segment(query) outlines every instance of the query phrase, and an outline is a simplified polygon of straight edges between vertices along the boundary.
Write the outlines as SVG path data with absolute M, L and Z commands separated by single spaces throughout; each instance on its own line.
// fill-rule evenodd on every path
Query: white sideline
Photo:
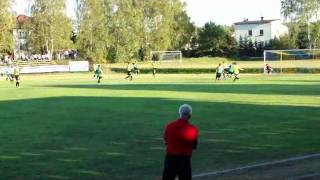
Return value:
M 214 176 L 221 175 L 229 173 L 231 173 L 239 171 L 245 171 L 253 168 L 257 168 L 267 166 L 274 165 L 296 161 L 308 159 L 318 157 L 320 157 L 320 153 L 318 154 L 313 154 L 302 156 L 290 158 L 282 160 L 275 161 L 263 163 L 255 164 L 241 167 L 237 168 L 224 170 L 220 171 L 210 172 L 198 174 L 193 176 L 194 179 L 210 176 Z
M 290 178 L 287 180 L 300 180 L 309 178 L 318 177 L 319 176 L 320 178 L 320 173 L 313 173 L 315 174 L 310 174 L 302 176 L 294 177 L 295 178 Z

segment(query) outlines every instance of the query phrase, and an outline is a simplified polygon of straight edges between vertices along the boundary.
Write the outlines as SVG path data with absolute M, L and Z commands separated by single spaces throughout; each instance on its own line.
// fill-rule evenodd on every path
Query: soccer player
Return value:
M 166 155 L 164 164 L 164 168 L 162 180 L 175 180 L 177 175 L 179 180 L 192 180 L 191 163 L 192 150 L 197 148 L 198 131 L 197 128 L 189 123 L 192 113 L 192 108 L 189 104 L 185 104 L 179 107 L 179 112 L 180 116 L 177 120 L 172 122 L 167 125 L 164 134 L 164 139 L 166 146 Z
M 216 75 L 215 82 L 218 80 L 220 80 L 221 76 L 224 72 L 224 69 L 220 63 L 216 69 Z
M 223 72 L 223 77 L 225 81 L 226 79 L 227 71 L 227 69 L 228 71 L 227 66 L 226 64 L 223 60 L 222 65 L 224 71 Z
M 18 66 L 17 65 L 14 69 L 13 75 L 14 73 L 14 78 L 16 81 L 16 88 L 19 88 L 20 86 L 20 70 Z
M 137 61 L 136 60 L 133 64 L 133 68 L 136 75 L 138 75 L 140 73 L 139 66 Z
M 268 64 L 267 63 L 265 68 L 267 73 L 267 74 L 271 74 L 272 70 L 272 67 Z
M 10 78 L 9 77 L 10 82 L 14 82 L 14 69 L 13 65 L 10 65 L 9 68 L 9 76 Z
M 14 74 L 10 72 L 12 72 L 12 67 L 7 66 L 5 70 L 6 77 L 6 81 L 10 80 L 11 82 L 12 80 L 12 75 L 10 74 Z
M 132 73 L 132 69 L 133 69 L 131 64 L 132 63 L 128 62 L 127 67 L 127 77 L 124 79 L 128 79 L 129 77 L 130 81 L 132 81 L 133 78 Z
M 234 73 L 234 65 L 232 64 L 230 64 L 227 69 L 227 75 L 230 79 Z
M 235 81 L 240 79 L 240 75 L 239 77 L 240 73 L 240 70 L 243 70 L 240 68 L 239 67 L 235 61 L 232 66 L 233 66 L 234 72 L 234 78 L 233 82 L 235 82 Z
M 98 65 L 96 70 L 95 71 L 94 78 L 95 76 L 98 80 L 98 84 L 102 83 L 101 82 L 102 77 L 103 79 L 102 73 L 103 75 L 103 69 L 102 71 L 101 65 Z
M 156 76 L 156 69 L 157 71 L 156 62 L 154 61 L 152 61 L 152 68 L 153 70 L 152 71 L 154 79 Z

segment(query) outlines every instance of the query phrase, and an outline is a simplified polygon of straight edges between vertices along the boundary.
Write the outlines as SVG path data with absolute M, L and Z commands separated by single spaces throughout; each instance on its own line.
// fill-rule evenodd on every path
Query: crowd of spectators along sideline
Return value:
M 46 61 L 50 60 L 50 55 L 48 54 L 37 54 L 25 55 L 23 54 L 17 57 L 15 55 L 11 54 L 0 54 L 0 65 L 12 65 L 15 60 L 30 61 Z M 57 59 L 61 60 L 62 59 L 76 59 L 78 54 L 76 50 L 67 50 L 63 51 L 60 51 L 54 54 L 54 58 Z

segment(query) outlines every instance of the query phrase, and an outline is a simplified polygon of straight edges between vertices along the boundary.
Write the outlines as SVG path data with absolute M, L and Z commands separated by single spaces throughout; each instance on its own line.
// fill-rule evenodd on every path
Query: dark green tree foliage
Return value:
M 263 42 L 258 42 L 258 44 L 256 48 L 256 56 L 258 57 L 262 57 L 265 49 L 265 43 Z
M 301 26 L 300 29 L 299 33 L 297 35 L 296 44 L 299 49 L 305 49 L 309 47 L 310 45 L 309 39 L 308 36 L 308 32 L 307 27 L 308 29 L 307 25 L 305 26 Z
M 239 46 L 238 52 L 239 50 L 239 56 L 242 57 L 261 57 L 263 55 L 264 47 L 264 43 L 262 42 L 252 41 L 252 39 L 248 39 L 247 37 L 244 38 L 240 37 L 239 44 L 238 48 Z
M 237 45 L 235 40 L 232 36 L 231 31 L 225 27 L 216 24 L 212 22 L 208 22 L 210 23 L 206 23 L 204 27 L 200 30 L 198 44 L 199 42 L 199 53 L 203 56 L 229 56 L 233 54 L 236 50 Z
M 289 34 L 285 35 L 284 35 L 278 38 L 277 37 L 271 40 L 270 41 L 268 47 L 268 49 L 277 50 L 278 50 L 295 49 L 296 47 L 296 43 L 294 39 L 291 39 L 290 35 Z
M 255 52 L 255 47 L 253 41 L 250 39 L 249 38 L 247 52 L 248 56 L 253 57 L 256 55 L 254 54 Z

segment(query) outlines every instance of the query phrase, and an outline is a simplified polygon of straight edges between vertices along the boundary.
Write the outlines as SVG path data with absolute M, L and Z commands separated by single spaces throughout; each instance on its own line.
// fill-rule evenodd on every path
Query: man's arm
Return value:
M 165 127 L 164 137 L 163 135 L 165 144 L 167 147 L 168 141 L 168 131 L 167 133 L 168 129 L 167 131 L 168 127 Z
M 198 141 L 198 139 L 196 139 L 193 143 L 193 149 L 197 149 Z
M 199 129 L 195 128 L 196 133 L 195 133 L 196 135 L 195 139 L 193 143 L 193 149 L 197 149 L 198 141 L 198 130 Z

